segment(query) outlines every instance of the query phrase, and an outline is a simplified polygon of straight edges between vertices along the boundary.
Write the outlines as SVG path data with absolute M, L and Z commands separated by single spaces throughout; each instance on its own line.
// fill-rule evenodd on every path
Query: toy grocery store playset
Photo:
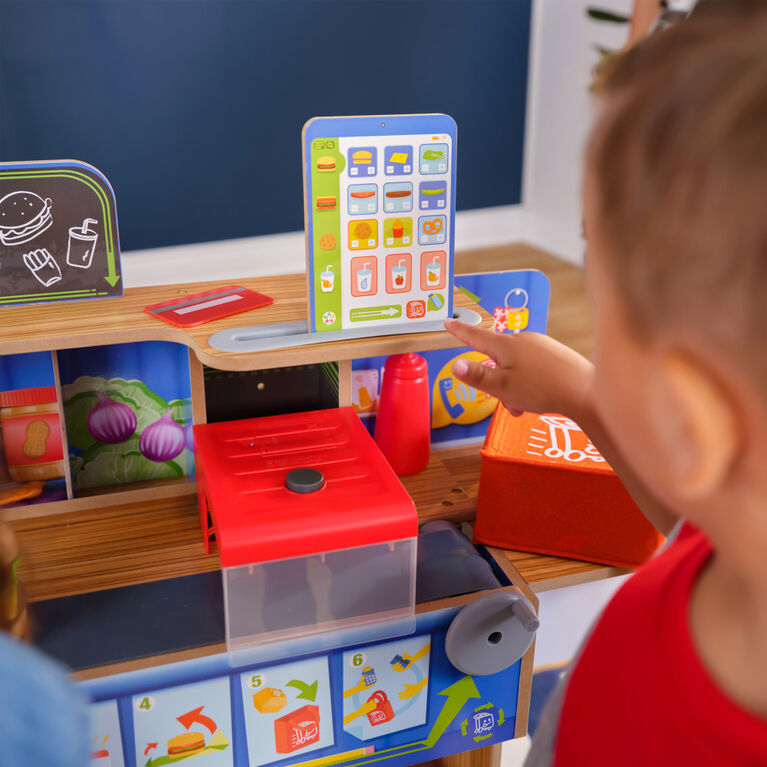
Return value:
M 115 301 L 5 307 L 0 335 L 0 423 L 5 447 L 0 486 L 10 524 L 43 526 L 63 515 L 72 538 L 54 548 L 87 571 L 89 560 L 74 555 L 98 539 L 115 569 L 47 598 L 31 594 L 29 608 L 38 646 L 88 677 L 81 686 L 91 697 L 91 763 L 103 767 L 159 767 L 197 757 L 203 766 L 367 764 L 382 761 L 401 767 L 517 737 L 525 732 L 536 622 L 535 596 L 504 555 L 470 543 L 457 526 L 438 517 L 468 518 L 469 499 L 437 456 L 404 488 L 351 406 L 350 360 L 371 355 L 427 353 L 456 343 L 440 329 L 444 317 L 457 313 L 490 327 L 492 318 L 452 285 L 456 134 L 453 121 L 443 115 L 313 120 L 305 130 L 309 298 L 299 300 L 301 277 L 134 289 Z M 84 222 L 70 235 L 81 264 L 110 269 L 104 217 L 84 214 Z M 282 382 L 315 371 L 332 406 L 313 411 L 279 396 Z M 216 401 L 242 389 L 244 380 L 255 409 L 262 392 L 270 392 L 275 415 L 221 419 Z M 59 234 L 45 248 L 52 258 L 34 262 L 36 274 L 62 262 Z M 141 515 L 145 522 L 127 523 L 123 539 L 107 529 L 125 516 Z M 53 202 L 54 222 L 58 199 L 42 185 L 28 186 L 22 189 Z M 18 575 L 36 583 L 22 558 Z M 44 214 L 32 236 L 45 234 Z

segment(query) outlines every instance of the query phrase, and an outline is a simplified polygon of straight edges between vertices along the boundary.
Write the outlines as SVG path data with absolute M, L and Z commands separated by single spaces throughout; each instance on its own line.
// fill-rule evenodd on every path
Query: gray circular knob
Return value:
M 323 488 L 325 483 L 324 476 L 320 471 L 310 468 L 301 468 L 290 471 L 286 476 L 285 485 L 288 489 L 294 492 L 304 494 L 313 493 Z
M 508 668 L 523 656 L 532 643 L 539 624 L 534 608 L 527 598 L 515 592 L 501 591 L 484 595 L 463 608 L 453 620 L 446 634 L 445 647 L 448 660 L 461 672 L 474 676 L 495 674 Z

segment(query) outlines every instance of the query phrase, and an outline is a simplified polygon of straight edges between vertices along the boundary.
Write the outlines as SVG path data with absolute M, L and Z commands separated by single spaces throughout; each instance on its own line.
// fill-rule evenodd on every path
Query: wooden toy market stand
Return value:
M 97 493 L 68 500 L 5 510 L 2 516 L 16 534 L 26 555 L 19 574 L 31 602 L 216 570 L 221 566 L 217 554 L 206 555 L 198 526 L 194 482 L 186 477 L 177 480 L 98 489 Z M 218 330 L 235 326 L 299 321 L 306 318 L 306 283 L 302 274 L 237 281 L 242 285 L 275 298 L 273 306 L 188 329 L 175 328 L 144 313 L 144 306 L 225 285 L 231 281 L 127 289 L 123 298 L 1 309 L 0 355 L 146 341 L 172 341 L 189 347 L 193 423 L 206 423 L 204 365 L 223 371 L 252 371 L 333 361 L 339 364 L 339 406 L 350 405 L 350 360 L 364 357 L 456 347 L 460 343 L 443 331 L 339 341 L 253 353 L 234 354 L 217 351 L 208 344 L 208 338 Z M 448 519 L 458 522 L 474 520 L 479 472 L 478 445 L 435 450 L 425 471 L 401 480 L 417 505 L 419 520 Z M 618 569 L 558 558 L 490 550 L 511 583 L 537 605 L 531 582 L 540 590 L 618 574 Z M 224 646 L 217 644 L 75 672 L 78 679 L 88 679 L 224 652 Z M 534 647 L 522 659 L 516 737 L 526 732 Z M 454 765 L 497 765 L 501 748 L 496 744 L 449 758 Z M 418 613 L 473 601 L 475 594 L 416 605 Z M 456 290 L 455 304 L 480 312 L 484 326 L 492 325 L 490 316 Z

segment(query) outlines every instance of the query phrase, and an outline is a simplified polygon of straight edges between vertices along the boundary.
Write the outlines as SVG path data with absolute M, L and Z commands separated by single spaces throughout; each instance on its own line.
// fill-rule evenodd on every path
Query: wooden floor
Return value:
M 54 516 L 18 519 L 9 523 L 17 535 L 25 557 L 19 573 L 30 600 L 38 600 L 212 570 L 220 566 L 218 556 L 204 553 L 193 497 L 182 497 L 70 512 Z M 586 355 L 592 350 L 588 305 L 581 270 L 527 246 L 520 245 L 460 253 L 456 257 L 457 272 L 495 271 L 537 267 L 550 277 L 552 289 L 549 333 Z M 449 518 L 459 521 L 473 520 L 479 480 L 479 447 L 475 445 L 436 452 L 425 472 L 402 480 L 418 507 L 420 519 Z M 565 585 L 580 580 L 606 576 L 616 569 L 565 559 L 513 552 L 507 556 L 529 583 Z

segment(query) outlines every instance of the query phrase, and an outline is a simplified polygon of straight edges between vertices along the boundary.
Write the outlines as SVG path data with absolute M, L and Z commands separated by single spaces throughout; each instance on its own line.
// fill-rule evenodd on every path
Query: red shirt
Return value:
M 554 764 L 560 767 L 575 765 L 622 767 L 627 765 L 701 767 L 705 765 L 767 765 L 767 722 L 739 707 L 718 688 L 700 661 L 689 630 L 688 609 L 693 584 L 713 550 L 701 532 L 686 524 L 675 541 L 667 550 L 641 568 L 616 594 L 597 624 L 573 670 L 566 690 L 556 742 Z

